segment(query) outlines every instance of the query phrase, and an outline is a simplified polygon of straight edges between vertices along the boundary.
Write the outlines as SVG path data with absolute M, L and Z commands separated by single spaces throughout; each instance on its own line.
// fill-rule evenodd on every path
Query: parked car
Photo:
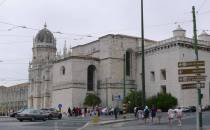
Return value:
M 207 105 L 203 107 L 202 110 L 205 111 L 210 111 L 210 105 Z
M 196 112 L 196 106 L 189 106 L 190 112 Z
M 47 117 L 47 115 L 40 110 L 36 109 L 26 109 L 21 112 L 17 114 L 16 119 L 20 121 L 21 122 L 24 120 L 31 120 L 29 121 L 41 120 L 46 121 Z
M 15 112 L 12 112 L 10 115 L 10 117 L 16 117 L 18 113 L 20 113 L 25 110 L 23 109 L 25 108 L 21 109 Z
M 50 109 L 46 108 L 42 108 L 44 109 L 41 109 L 47 116 L 48 119 L 51 119 L 56 118 L 61 119 L 62 117 L 61 111 L 60 113 L 57 109 L 53 108 L 48 108 Z
M 195 112 L 196 111 L 196 107 L 194 106 L 190 106 L 186 107 L 180 106 L 182 107 L 179 107 L 173 110 L 176 112 L 179 108 L 180 110 L 181 108 L 182 112 Z

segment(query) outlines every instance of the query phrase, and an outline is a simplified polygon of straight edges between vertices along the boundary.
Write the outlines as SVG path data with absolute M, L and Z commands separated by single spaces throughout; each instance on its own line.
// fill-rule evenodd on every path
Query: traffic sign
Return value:
M 122 100 L 122 97 L 119 95 L 118 95 L 114 97 L 115 100 L 120 101 Z
M 205 61 L 189 61 L 187 62 L 178 62 L 178 66 L 179 68 L 184 67 L 192 67 L 201 66 L 205 66 Z
M 180 69 L 178 70 L 178 74 L 200 74 L 205 73 L 205 68 L 192 68 L 194 69 L 191 68 L 189 69 Z
M 185 82 L 198 81 L 205 81 L 206 80 L 206 76 L 181 76 L 178 78 L 179 82 Z
M 184 89 L 193 89 L 197 88 L 197 85 L 199 84 L 200 88 L 204 88 L 205 87 L 205 83 L 187 83 L 189 84 L 181 84 L 181 88 Z
M 62 104 L 58 104 L 58 107 L 59 109 L 62 108 Z

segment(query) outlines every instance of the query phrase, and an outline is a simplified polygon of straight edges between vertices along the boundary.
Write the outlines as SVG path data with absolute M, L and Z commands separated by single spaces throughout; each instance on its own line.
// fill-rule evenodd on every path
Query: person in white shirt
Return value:
M 183 116 L 183 115 L 182 111 L 179 107 L 176 112 L 176 116 L 178 121 L 178 126 L 181 126 L 182 124 L 182 120 L 181 120 Z
M 172 126 L 172 122 L 174 117 L 174 112 L 171 108 L 170 110 L 169 108 L 168 113 L 169 126 Z

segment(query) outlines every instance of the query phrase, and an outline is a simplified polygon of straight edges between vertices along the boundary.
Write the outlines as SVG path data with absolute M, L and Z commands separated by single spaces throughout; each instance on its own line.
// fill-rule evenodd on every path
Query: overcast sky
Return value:
M 101 36 L 111 33 L 116 34 L 124 34 L 136 36 L 141 36 L 140 0 L 0 0 L 0 60 L 3 62 L 0 62 L 0 85 L 4 85 L 9 86 L 18 83 L 26 82 L 28 78 L 28 64 L 31 58 L 32 41 L 39 29 L 42 29 L 45 22 L 47 23 L 47 28 L 53 32 L 61 32 L 65 34 L 54 34 L 57 40 L 57 49 L 62 51 L 65 39 L 67 42 L 68 47 L 86 43 L 96 39 Z M 197 16 L 198 18 L 197 24 L 198 30 L 198 34 L 203 30 L 210 30 L 210 0 L 144 0 L 145 24 L 145 37 L 154 40 L 161 40 L 166 39 L 172 36 L 172 30 L 176 28 L 180 24 L 183 28 L 187 30 L 187 36 L 192 38 L 192 15 L 191 13 L 192 5 L 195 5 L 198 12 Z M 91 34 L 94 37 L 86 37 Z M 20 28 L 24 26 L 28 28 Z

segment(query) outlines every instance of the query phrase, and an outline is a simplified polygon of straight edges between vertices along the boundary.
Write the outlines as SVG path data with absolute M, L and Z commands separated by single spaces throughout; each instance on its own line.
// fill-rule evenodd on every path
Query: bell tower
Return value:
M 28 102 L 29 108 L 46 108 L 50 107 L 51 97 L 51 77 L 52 79 L 51 73 L 51 69 L 53 65 L 53 61 L 55 60 L 56 52 L 56 40 L 54 37 L 52 32 L 47 29 L 47 26 L 45 22 L 44 28 L 39 31 L 36 36 L 33 40 L 33 44 L 32 53 L 33 51 L 32 57 L 32 61 L 29 66 L 29 81 L 30 85 L 29 92 L 29 97 Z

